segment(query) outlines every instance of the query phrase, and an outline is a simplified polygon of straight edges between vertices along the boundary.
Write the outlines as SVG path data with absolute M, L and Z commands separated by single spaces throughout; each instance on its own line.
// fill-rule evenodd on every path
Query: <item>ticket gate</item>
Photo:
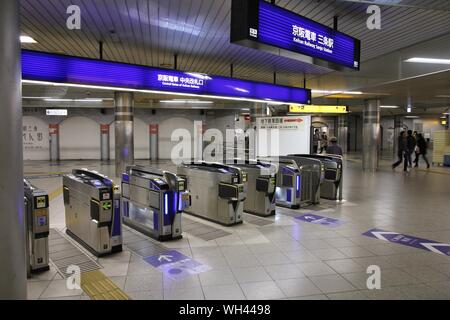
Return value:
M 182 233 L 181 217 L 183 209 L 189 205 L 189 195 L 186 191 L 186 181 L 173 173 L 153 168 L 147 168 L 139 166 L 130 166 L 122 176 L 122 196 L 121 201 L 122 215 L 123 223 L 159 241 L 163 241 L 182 238 Z
M 313 204 L 320 204 L 321 185 L 325 178 L 325 173 L 324 164 L 320 160 L 307 157 L 299 156 L 295 155 L 293 156 L 283 156 L 279 158 L 286 159 L 290 159 L 294 160 L 297 164 L 301 171 L 301 177 L 299 182 L 300 186 L 302 202 L 307 202 Z
M 275 200 L 276 182 L 278 167 L 277 165 L 265 162 L 254 160 L 247 160 L 235 159 L 232 161 L 227 163 L 244 170 L 247 174 L 247 192 L 246 199 L 244 202 L 244 211 L 253 214 L 260 216 L 269 216 L 275 214 Z
M 67 228 L 66 233 L 84 246 L 96 256 L 102 256 L 113 253 L 122 251 L 122 236 L 120 210 L 120 192 L 118 187 L 114 185 L 113 181 L 107 177 L 97 172 L 86 169 L 74 169 L 71 174 L 63 175 L 63 191 L 65 210 L 66 226 Z
M 343 199 L 342 191 L 343 177 L 343 157 L 338 155 L 292 155 L 297 156 L 320 160 L 324 167 L 324 177 L 323 181 L 321 185 L 320 194 L 321 198 L 332 200 Z
M 32 273 L 35 273 L 49 270 L 49 243 L 48 239 L 49 233 L 49 200 L 47 192 L 39 189 L 30 184 L 27 180 L 24 180 L 24 206 L 26 213 L 25 217 L 26 221 L 26 240 L 27 276 L 30 277 Z
M 177 171 L 178 175 L 187 180 L 190 197 L 190 202 L 189 207 L 185 209 L 185 212 L 208 220 L 222 224 L 227 226 L 242 223 L 243 215 L 244 202 L 246 198 L 246 190 L 247 174 L 239 168 L 232 166 L 217 163 L 203 162 L 189 162 L 179 166 Z
M 276 180 L 275 202 L 277 206 L 285 207 L 293 209 L 299 209 L 302 203 L 300 184 L 301 178 L 301 170 L 295 161 L 291 159 L 269 158 L 262 158 L 261 160 L 267 163 L 277 164 L 278 170 Z

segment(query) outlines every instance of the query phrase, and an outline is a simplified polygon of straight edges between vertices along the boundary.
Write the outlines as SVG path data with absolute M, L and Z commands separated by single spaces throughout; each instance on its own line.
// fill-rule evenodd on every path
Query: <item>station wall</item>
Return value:
M 44 108 L 25 108 L 23 120 L 23 136 L 24 160 L 50 160 L 49 133 L 49 124 L 59 124 L 59 134 L 60 156 L 61 160 L 97 160 L 101 158 L 101 150 L 100 125 L 110 125 L 110 159 L 115 159 L 115 150 L 114 109 L 70 108 L 68 117 L 46 116 Z M 198 110 L 189 110 L 159 109 L 153 112 L 147 109 L 136 109 L 134 122 L 135 128 L 135 159 L 150 159 L 150 135 L 149 128 L 150 124 L 159 124 L 158 143 L 158 153 L 160 159 L 170 159 L 172 149 L 179 141 L 171 141 L 172 133 L 177 129 L 186 129 L 191 135 L 191 140 L 193 144 L 194 132 L 194 121 L 204 122 L 207 128 L 217 128 L 225 133 L 225 128 L 235 128 L 235 116 L 233 111 L 219 110 L 205 113 Z
M 49 138 L 49 130 L 48 123 L 42 119 L 38 117 L 34 116 L 23 116 L 23 144 L 24 160 L 48 160 L 50 155 Z
M 73 116 L 66 119 L 60 123 L 59 135 L 60 147 L 60 160 L 96 159 L 100 159 L 100 146 L 99 125 L 95 120 L 82 116 Z

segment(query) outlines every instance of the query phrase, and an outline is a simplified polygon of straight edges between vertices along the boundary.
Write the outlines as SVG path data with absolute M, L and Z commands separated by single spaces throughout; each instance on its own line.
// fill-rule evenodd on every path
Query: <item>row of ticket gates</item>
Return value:
M 111 179 L 95 171 L 75 169 L 72 173 L 63 177 L 63 192 L 67 233 L 97 256 L 101 256 L 122 250 L 122 223 L 160 241 L 178 239 L 182 237 L 182 213 L 186 213 L 227 226 L 243 223 L 243 212 L 265 217 L 274 215 L 276 206 L 299 208 L 305 204 L 318 204 L 321 198 L 333 200 L 342 199 L 343 157 L 331 155 L 290 155 L 274 159 L 268 158 L 252 161 L 235 160 L 230 164 L 203 162 L 184 163 L 177 168 L 177 174 L 149 167 L 130 166 L 122 176 L 121 188 L 115 185 Z M 25 206 L 27 210 L 27 250 L 29 262 L 29 274 L 48 269 L 49 201 L 47 193 L 34 187 L 28 182 L 24 180 L 25 198 Z

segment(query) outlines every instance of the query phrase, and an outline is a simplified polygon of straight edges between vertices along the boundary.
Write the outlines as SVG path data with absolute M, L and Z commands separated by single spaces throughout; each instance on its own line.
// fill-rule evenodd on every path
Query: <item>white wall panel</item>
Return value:
M 49 128 L 47 123 L 41 119 L 33 116 L 23 116 L 23 144 L 24 160 L 49 160 Z
M 75 117 L 71 117 L 63 121 L 60 125 L 60 154 L 61 160 L 94 159 L 100 159 L 100 127 L 98 123 L 86 117 L 77 116 Z

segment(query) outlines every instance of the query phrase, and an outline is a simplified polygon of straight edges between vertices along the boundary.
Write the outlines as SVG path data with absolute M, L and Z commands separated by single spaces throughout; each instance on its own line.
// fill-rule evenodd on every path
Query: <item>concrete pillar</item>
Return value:
M 363 155 L 362 160 L 363 170 L 371 172 L 375 172 L 378 168 L 379 153 L 380 145 L 380 100 L 367 100 L 365 108 L 363 112 Z
M 130 92 L 116 92 L 115 95 L 115 157 L 116 177 L 120 177 L 125 170 L 127 166 L 134 164 L 134 94 Z
M 0 97 L 1 105 L 0 128 L 0 142 L 2 155 L 0 159 L 0 201 L 1 205 L 0 214 L 0 300 L 21 299 L 27 299 L 25 232 L 23 170 L 22 112 L 21 97 L 21 78 L 20 49 L 19 0 L 1 0 L 0 5 L 0 63 L 1 67 L 0 78 Z
M 49 140 L 50 154 L 50 160 L 53 161 L 59 161 L 60 159 L 60 155 L 59 134 L 59 124 L 50 124 L 49 127 L 49 136 L 50 142 Z
M 159 125 L 157 124 L 150 124 L 149 127 L 149 131 L 150 137 L 149 142 L 150 140 L 150 149 L 149 147 L 150 153 L 150 159 L 154 161 L 159 159 L 159 152 L 158 148 L 159 138 Z
M 337 121 L 337 134 L 338 144 L 342 149 L 343 153 L 346 154 L 348 150 L 347 141 L 348 143 L 348 116 L 346 115 L 339 115 Z
M 101 152 L 101 160 L 104 161 L 108 161 L 110 158 L 110 125 L 108 124 L 101 124 L 100 126 Z

